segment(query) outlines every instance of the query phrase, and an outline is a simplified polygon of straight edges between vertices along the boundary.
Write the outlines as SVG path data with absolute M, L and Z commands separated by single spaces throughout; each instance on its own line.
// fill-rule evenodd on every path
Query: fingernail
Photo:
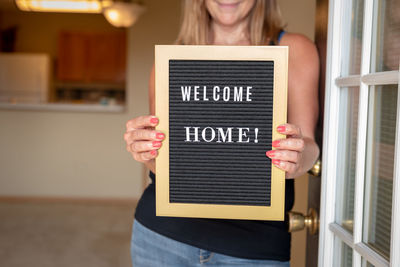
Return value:
M 272 159 L 272 163 L 275 165 L 279 165 L 280 164 L 280 160 L 276 159 Z
M 152 143 L 153 147 L 160 147 L 161 146 L 161 142 L 159 141 L 153 141 Z
M 159 139 L 164 139 L 165 137 L 166 136 L 162 133 L 157 133 L 156 138 Z
M 150 150 L 151 155 L 156 155 L 157 153 L 157 151 L 156 150 L 152 150 L 151 152 Z
M 269 151 L 267 151 L 266 154 L 268 157 L 274 157 L 275 155 L 275 151 L 273 150 Z
M 272 146 L 275 147 L 279 147 L 280 145 L 280 140 L 276 140 L 272 142 Z
M 159 121 L 158 118 L 151 118 L 150 121 L 152 124 L 158 124 Z
M 286 127 L 282 125 L 280 126 L 278 126 L 277 129 L 278 132 L 285 132 L 286 131 Z

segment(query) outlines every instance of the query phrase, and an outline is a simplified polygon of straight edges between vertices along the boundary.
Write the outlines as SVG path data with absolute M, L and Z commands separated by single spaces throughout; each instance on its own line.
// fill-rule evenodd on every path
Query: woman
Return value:
M 126 122 L 127 130 L 124 136 L 128 150 L 136 160 L 145 164 L 151 171 L 150 176 L 154 182 L 145 190 L 136 210 L 132 242 L 132 258 L 134 266 L 193 266 L 202 265 L 225 266 L 289 266 L 290 254 L 290 235 L 285 222 L 182 218 L 155 217 L 155 159 L 165 137 L 163 133 L 153 130 L 159 121 L 154 115 L 154 67 L 150 79 L 149 90 L 151 115 L 138 117 Z M 312 167 L 319 154 L 319 150 L 314 139 L 314 130 L 318 114 L 317 88 L 319 63 L 316 50 L 312 42 L 302 35 L 283 32 L 280 13 L 275 0 L 184 0 L 184 15 L 180 33 L 177 40 L 177 44 L 246 45 L 278 45 L 289 46 L 288 123 L 277 127 L 278 132 L 287 135 L 287 139 L 274 140 L 272 145 L 277 150 L 265 152 L 270 159 L 275 166 L 285 171 L 287 178 L 299 177 Z M 293 179 L 287 179 L 286 184 L 286 212 L 292 208 L 294 199 L 294 190 Z

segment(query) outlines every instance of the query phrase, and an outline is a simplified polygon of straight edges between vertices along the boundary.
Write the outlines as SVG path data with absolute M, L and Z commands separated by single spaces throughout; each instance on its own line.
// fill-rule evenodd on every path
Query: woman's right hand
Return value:
M 153 172 L 155 172 L 155 159 L 158 154 L 158 149 L 160 148 L 165 137 L 165 134 L 159 131 L 154 130 L 154 128 L 158 123 L 159 121 L 157 117 L 150 115 L 146 116 L 140 116 L 128 121 L 126 124 L 126 131 L 124 135 L 124 139 L 126 142 L 126 147 L 127 151 L 131 153 L 132 157 L 137 161 L 143 163 Z

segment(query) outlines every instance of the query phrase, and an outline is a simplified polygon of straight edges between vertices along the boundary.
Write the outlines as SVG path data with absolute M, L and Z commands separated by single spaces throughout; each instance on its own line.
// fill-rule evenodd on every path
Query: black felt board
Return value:
M 171 203 L 195 203 L 270 206 L 271 186 L 271 164 L 269 159 L 265 156 L 265 152 L 271 149 L 272 136 L 274 61 L 210 60 L 169 60 L 169 69 L 169 183 L 170 188 L 169 195 Z M 246 99 L 246 86 L 252 86 L 250 101 L 236 101 L 232 100 L 235 86 L 243 86 L 243 99 Z M 222 128 L 225 134 L 228 127 L 232 127 L 232 142 L 218 142 L 218 128 Z M 192 127 L 189 132 L 194 133 L 194 127 L 198 127 L 199 142 L 194 142 L 195 137 L 191 134 L 190 142 L 186 141 L 186 127 Z M 249 139 L 248 143 L 238 141 L 238 128 L 248 128 L 247 137 L 243 137 L 242 141 Z M 190 101 L 183 101 L 182 86 L 191 86 Z M 220 101 L 213 101 L 213 86 L 220 86 Z M 231 95 L 229 102 L 223 100 L 223 90 L 226 86 L 230 87 Z M 200 86 L 199 101 L 194 101 L 193 94 L 194 86 Z M 215 130 L 215 138 L 210 142 L 203 141 L 202 132 L 205 127 L 210 127 L 205 130 L 205 140 L 211 141 L 213 136 L 211 128 Z M 203 86 L 207 86 L 206 97 L 210 100 L 204 101 Z M 259 129 L 255 143 L 255 128 Z

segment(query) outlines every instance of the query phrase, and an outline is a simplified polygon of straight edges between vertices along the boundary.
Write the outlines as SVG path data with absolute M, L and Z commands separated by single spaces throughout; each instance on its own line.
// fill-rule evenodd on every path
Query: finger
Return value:
M 277 130 L 278 132 L 285 135 L 289 135 L 295 137 L 301 138 L 302 136 L 301 128 L 293 124 L 284 124 L 279 126 L 278 125 Z
M 140 116 L 128 121 L 126 124 L 126 130 L 128 131 L 132 131 L 136 129 L 144 128 L 149 127 L 153 127 L 157 125 L 159 121 L 157 117 L 150 115 L 146 115 L 148 116 Z
M 266 154 L 269 158 L 292 162 L 292 163 L 296 163 L 300 162 L 301 155 L 302 154 L 296 151 L 286 150 L 270 150 L 272 151 L 267 151 Z
M 272 162 L 274 165 L 275 166 L 284 171 L 287 172 L 287 173 L 289 177 L 298 170 L 299 166 L 298 164 L 286 161 L 275 159 L 273 159 Z
M 133 158 L 137 161 L 143 163 L 153 159 L 157 156 L 158 153 L 157 150 L 150 150 L 152 151 L 144 152 L 136 152 L 132 153 Z
M 160 148 L 162 144 L 161 141 L 138 141 L 129 145 L 129 150 L 127 151 L 134 152 L 147 152 L 153 150 L 159 149 Z
M 304 150 L 305 146 L 304 140 L 299 138 L 288 138 L 286 139 L 282 139 L 276 140 L 272 142 L 272 146 L 280 150 L 292 150 L 296 151 L 301 152 Z
M 126 144 L 130 144 L 136 141 L 149 140 L 162 140 L 165 138 L 165 134 L 161 132 L 153 130 L 145 129 L 138 129 L 131 131 L 127 131 L 124 135 L 124 140 L 128 143 Z

